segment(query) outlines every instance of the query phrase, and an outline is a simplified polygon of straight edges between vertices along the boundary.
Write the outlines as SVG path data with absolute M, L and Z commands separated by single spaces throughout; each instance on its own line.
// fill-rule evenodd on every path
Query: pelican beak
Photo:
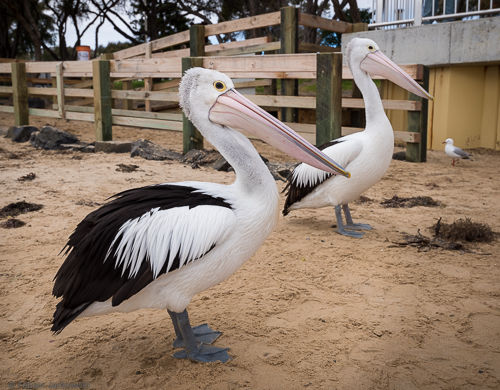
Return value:
M 303 162 L 322 170 L 335 174 L 340 174 L 350 178 L 350 173 L 345 171 L 342 167 L 290 128 L 258 106 L 233 89 L 229 89 L 228 91 L 220 95 L 210 110 L 209 118 L 212 122 L 254 135 L 274 147 Z
M 433 97 L 396 64 L 380 51 L 378 50 L 370 53 L 361 61 L 360 68 L 371 75 L 376 75 L 381 76 L 391 81 L 410 92 L 427 99 L 433 100 Z

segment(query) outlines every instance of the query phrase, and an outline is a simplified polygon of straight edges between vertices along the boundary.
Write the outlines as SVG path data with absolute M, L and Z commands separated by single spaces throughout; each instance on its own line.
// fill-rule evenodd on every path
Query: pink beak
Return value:
M 427 99 L 433 99 L 433 97 L 405 72 L 396 64 L 380 51 L 378 50 L 368 54 L 361 62 L 360 66 L 362 70 L 372 75 L 376 75 L 381 76 L 391 81 L 410 92 Z
M 345 171 L 342 167 L 290 128 L 258 106 L 233 89 L 232 88 L 218 97 L 215 103 L 210 109 L 209 118 L 212 122 L 238 130 L 247 132 L 261 139 L 272 146 L 303 162 L 322 170 L 335 174 L 340 174 L 350 178 L 350 173 Z

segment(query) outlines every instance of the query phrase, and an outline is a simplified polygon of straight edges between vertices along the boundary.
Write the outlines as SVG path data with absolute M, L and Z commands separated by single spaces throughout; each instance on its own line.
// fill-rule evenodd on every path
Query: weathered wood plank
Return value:
M 416 143 L 420 142 L 421 138 L 419 133 L 404 131 L 394 131 L 394 135 L 395 141 L 402 142 L 412 143 Z M 342 127 L 342 136 L 352 134 L 357 132 L 364 131 L 364 128 L 348 127 Z
M 246 54 L 263 52 L 280 50 L 281 46 L 281 42 L 277 41 L 262 44 L 252 45 L 237 48 L 227 49 L 213 52 L 209 53 L 214 56 L 228 56 Z
M 281 10 L 281 23 L 280 28 L 281 54 L 293 54 L 298 53 L 298 26 L 299 12 L 298 8 L 292 7 L 283 7 Z M 281 85 L 281 95 L 288 96 L 298 96 L 298 80 L 293 79 L 291 80 L 282 80 Z M 281 109 L 281 120 L 289 122 L 297 122 L 298 116 L 298 110 L 288 107 Z
M 96 136 L 96 141 L 108 141 L 112 140 L 112 101 L 110 75 L 110 60 L 93 60 L 93 73 L 94 109 Z M 115 91 L 119 93 L 124 91 Z
M 321 53 L 317 55 L 317 88 L 316 111 L 316 145 L 321 145 L 333 139 L 341 137 L 342 107 L 342 53 Z
M 173 79 L 175 80 L 171 80 L 163 82 L 155 83 L 153 87 L 154 92 L 155 91 L 159 91 L 167 89 L 176 89 L 179 87 L 180 79 Z
M 201 134 L 187 117 L 183 114 L 182 130 L 183 132 L 183 152 L 186 153 L 190 150 L 195 149 L 203 149 L 204 138 Z M 189 69 L 195 67 L 203 65 L 203 57 L 187 57 L 182 59 L 182 69 L 183 73 Z
M 119 90 L 112 90 L 111 93 L 112 98 L 119 99 L 125 99 L 148 100 L 159 100 L 177 102 L 179 101 L 178 92 L 165 92 L 149 91 Z
M 182 121 L 175 121 L 163 120 L 144 118 L 112 115 L 112 123 L 115 125 L 138 127 L 158 129 L 169 130 L 173 130 L 182 131 Z
M 426 162 L 427 138 L 427 124 L 428 104 L 427 100 L 411 93 L 409 95 L 409 99 L 414 101 L 421 102 L 422 107 L 421 111 L 415 112 L 408 112 L 408 132 L 414 132 L 419 134 L 421 138 L 418 143 L 408 142 L 406 146 L 406 160 L 414 162 Z M 422 85 L 425 90 L 428 90 L 429 80 L 429 70 L 426 66 L 423 71 L 423 81 Z
M 259 106 L 274 107 L 288 107 L 299 108 L 316 109 L 316 97 L 294 96 L 289 96 L 257 95 L 246 95 L 244 96 Z
M 152 46 L 151 42 L 147 42 L 145 48 L 145 59 L 151 59 L 152 55 Z M 153 81 L 151 77 L 149 77 L 144 79 L 144 90 L 147 91 L 151 91 L 152 87 Z M 145 100 L 145 111 L 151 112 L 151 104 L 150 100 Z
M 271 37 L 266 36 L 262 37 L 248 39 L 241 41 L 235 41 L 212 45 L 205 45 L 204 49 L 206 54 L 217 52 L 221 52 L 220 56 L 226 54 L 222 54 L 224 50 L 236 48 L 263 44 L 271 41 Z M 181 57 L 186 57 L 190 56 L 190 48 L 184 49 L 172 50 L 164 52 L 153 53 L 152 57 L 155 58 Z
M 10 94 L 14 91 L 13 90 L 12 86 L 0 86 L 0 93 L 6 93 Z
M 189 30 L 185 30 L 185 31 L 174 34 L 152 41 L 151 42 L 152 46 L 152 50 L 155 51 L 187 42 L 189 42 Z M 118 51 L 114 53 L 114 59 L 124 59 L 144 54 L 146 50 L 146 44 L 141 44 L 136 46 Z
M 299 48 L 298 52 L 301 53 L 307 53 L 328 52 L 340 52 L 341 50 L 342 49 L 338 48 L 310 43 L 303 42 L 299 42 Z
M 16 62 L 11 64 L 12 80 L 13 100 L 15 123 L 16 126 L 29 125 L 28 97 L 28 92 L 26 78 L 26 68 L 25 63 Z
M 0 112 L 9 113 L 14 113 L 14 107 L 12 106 L 6 106 L 0 105 Z
M 262 86 L 264 87 L 273 85 L 272 84 L 272 80 L 268 79 L 262 79 L 260 80 L 256 80 L 239 82 L 235 82 L 234 84 L 236 89 L 249 88 L 254 87 L 258 87 Z
M 220 34 L 224 34 L 232 32 L 241 31 L 280 24 L 280 11 L 244 18 L 239 19 L 205 26 L 205 36 L 208 36 Z
M 382 100 L 383 105 L 385 109 L 398 110 L 417 111 L 421 111 L 421 104 L 419 101 L 397 100 Z M 365 108 L 364 100 L 360 98 L 342 98 L 342 108 Z
M 56 78 L 57 100 L 59 116 L 59 117 L 64 119 L 65 117 L 64 104 L 64 85 L 63 70 L 62 63 L 60 63 L 56 65 Z
M 203 67 L 210 69 L 215 69 L 227 74 L 231 77 L 281 78 L 316 78 L 316 54 L 297 54 L 293 55 L 279 54 L 274 55 L 233 57 L 203 57 Z
M 303 13 L 301 12 L 299 15 L 299 24 L 307 27 L 318 28 L 329 31 L 337 32 L 341 33 L 348 32 L 352 32 L 352 25 L 346 22 L 327 19 L 319 16 Z
M 204 56 L 205 52 L 205 25 L 190 25 L 190 52 L 189 57 L 200 57 Z

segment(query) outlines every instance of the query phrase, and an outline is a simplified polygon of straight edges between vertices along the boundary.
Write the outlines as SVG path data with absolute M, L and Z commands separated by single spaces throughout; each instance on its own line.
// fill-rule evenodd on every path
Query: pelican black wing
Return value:
M 139 270 L 131 278 L 129 269 L 116 266 L 116 249 L 119 243 L 115 240 L 122 226 L 127 222 L 141 217 L 156 209 L 165 210 L 187 206 L 191 209 L 203 205 L 207 205 L 231 208 L 231 205 L 221 198 L 202 193 L 198 188 L 178 185 L 154 185 L 125 191 L 113 196 L 111 201 L 86 216 L 77 226 L 63 249 L 67 257 L 55 276 L 53 295 L 63 298 L 57 305 L 53 318 L 52 331 L 59 332 L 96 300 L 102 302 L 112 298 L 112 305 L 116 306 L 142 289 L 154 280 L 154 275 L 148 258 L 141 259 Z M 172 271 L 181 266 L 178 252 L 168 270 Z M 167 272 L 167 260 L 157 275 Z M 213 249 L 213 244 L 205 253 Z

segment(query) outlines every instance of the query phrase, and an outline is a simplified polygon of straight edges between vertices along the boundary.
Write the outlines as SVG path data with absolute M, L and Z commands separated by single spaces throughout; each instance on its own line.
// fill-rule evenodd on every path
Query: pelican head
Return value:
M 346 50 L 347 59 L 351 68 L 358 67 L 371 76 L 381 76 L 391 81 L 410 92 L 427 99 L 433 99 L 433 97 L 395 63 L 382 53 L 377 43 L 370 39 L 364 38 L 354 38 L 348 44 Z
M 447 138 L 446 140 L 441 143 L 445 144 L 452 145 L 454 144 L 454 140 L 451 138 Z
M 221 137 L 228 128 L 254 135 L 274 147 L 305 163 L 334 174 L 340 174 L 350 178 L 349 174 L 342 167 L 290 128 L 246 98 L 234 89 L 234 85 L 230 78 L 218 71 L 201 68 L 191 68 L 184 74 L 179 88 L 180 104 L 186 116 L 203 132 L 203 124 L 209 122 L 219 126 Z

